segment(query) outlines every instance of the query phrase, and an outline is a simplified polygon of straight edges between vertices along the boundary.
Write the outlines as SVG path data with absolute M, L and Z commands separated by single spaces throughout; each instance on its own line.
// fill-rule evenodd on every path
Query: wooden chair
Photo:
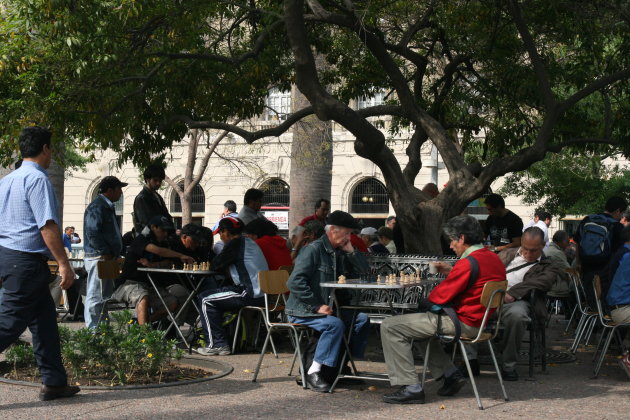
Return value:
M 284 266 L 279 266 L 278 270 L 283 270 L 287 271 L 289 275 L 291 275 L 294 267 L 294 265 L 282 265 Z
M 260 316 L 256 330 L 256 337 L 254 341 L 254 345 L 256 348 L 258 341 L 258 337 L 261 325 L 263 321 L 268 331 L 268 314 L 272 313 L 276 314 L 283 311 L 285 306 L 283 301 L 280 296 L 276 296 L 271 299 L 273 303 L 271 307 L 245 306 L 239 309 L 233 341 L 232 349 L 233 353 L 236 351 L 237 340 L 239 335 L 239 328 L 241 324 L 242 316 L 245 311 L 251 311 L 259 313 Z M 284 277 L 285 272 L 287 280 L 290 274 L 285 270 L 281 269 L 279 270 L 265 270 L 258 273 L 260 283 L 261 277 L 270 276 L 279 276 Z M 273 338 L 270 338 L 273 355 L 277 358 L 278 357 Z
M 455 346 L 454 353 L 459 348 L 466 366 L 473 388 L 479 409 L 483 411 L 483 406 L 480 399 L 474 378 L 466 352 L 465 344 L 472 344 L 484 342 L 488 344 L 498 379 L 501 386 L 505 401 L 509 400 L 504 386 L 503 381 L 491 341 L 495 338 L 498 332 L 501 318 L 501 310 L 507 287 L 507 280 L 502 281 L 494 281 L 485 283 L 480 300 L 481 305 L 486 308 L 478 334 L 475 338 L 461 336 L 458 341 L 459 346 Z M 495 309 L 498 314 L 498 318 L 491 331 L 485 331 L 488 322 L 490 318 L 490 313 L 491 309 Z M 429 351 L 430 347 L 427 345 L 424 361 L 424 367 L 422 377 L 422 386 L 424 386 L 430 353 Z M 453 340 L 454 336 L 442 335 L 439 337 L 448 340 Z M 429 340 L 433 340 L 438 339 L 434 337 Z
M 307 386 L 301 352 L 299 344 L 304 332 L 309 328 L 303 325 L 289 322 L 283 319 L 279 322 L 273 322 L 270 314 L 273 309 L 278 307 L 278 300 L 273 303 L 275 298 L 280 300 L 283 306 L 286 305 L 286 293 L 289 291 L 287 286 L 288 272 L 284 270 L 259 271 L 259 283 L 265 299 L 265 315 L 264 319 L 267 327 L 267 334 L 255 371 L 252 382 L 256 382 L 260 368 L 273 332 L 276 330 L 288 330 L 291 337 L 295 348 L 294 355 L 294 363 L 296 358 L 299 360 L 302 380 L 302 385 L 305 389 Z M 289 373 L 291 376 L 292 369 Z
M 604 311 L 601 301 L 602 297 L 601 280 L 599 275 L 595 275 L 593 281 L 593 286 L 595 294 L 597 309 L 597 318 L 600 324 L 603 328 L 599 342 L 594 354 L 593 359 L 595 363 L 594 368 L 594 377 L 597 377 L 600 369 L 613 337 L 617 333 L 618 335 L 618 328 L 630 327 L 630 323 L 618 324 L 611 319 Z M 619 335 L 618 338 L 620 345 L 623 340 Z
M 97 262 L 97 270 L 98 276 L 101 280 L 109 280 L 113 281 L 119 278 L 121 273 L 124 262 L 124 258 L 120 258 L 113 260 L 105 260 Z M 110 297 L 104 300 L 102 309 L 99 317 L 98 324 L 102 321 L 105 313 L 109 310 L 121 310 L 130 308 L 126 303 L 119 303 Z

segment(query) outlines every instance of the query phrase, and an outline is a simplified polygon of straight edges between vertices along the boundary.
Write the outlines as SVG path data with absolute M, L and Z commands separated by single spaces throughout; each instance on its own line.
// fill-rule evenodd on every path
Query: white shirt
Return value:
M 524 226 L 523 230 L 524 232 L 527 228 L 535 226 L 539 228 L 543 231 L 544 235 L 545 247 L 549 246 L 548 227 L 545 222 L 544 222 L 540 220 L 539 221 L 534 223 L 532 219 L 528 224 Z
M 533 264 L 529 264 L 517 270 L 507 273 L 508 290 L 513 286 L 522 282 L 525 274 L 535 265 Z M 523 265 L 529 263 L 520 255 L 520 247 L 515 257 L 506 268 L 506 271 Z M 539 262 L 542 256 L 538 258 L 537 262 Z

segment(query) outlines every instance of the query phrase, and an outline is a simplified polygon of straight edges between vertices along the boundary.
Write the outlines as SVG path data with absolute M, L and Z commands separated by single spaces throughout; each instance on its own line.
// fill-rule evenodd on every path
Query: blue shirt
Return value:
M 51 183 L 45 170 L 35 162 L 25 160 L 20 168 L 14 171 L 0 180 L 0 241 L 0 246 L 19 251 L 44 254 L 50 257 L 52 256 L 43 239 L 40 229 L 44 227 L 49 220 L 59 225 L 57 201 Z
M 72 252 L 72 243 L 71 239 L 68 235 L 64 233 L 62 236 L 64 247 L 68 249 L 69 252 Z
M 619 251 L 616 256 L 620 257 L 618 265 L 613 278 L 605 301 L 610 305 L 619 305 L 630 304 L 630 245 L 625 244 L 623 248 L 626 252 Z

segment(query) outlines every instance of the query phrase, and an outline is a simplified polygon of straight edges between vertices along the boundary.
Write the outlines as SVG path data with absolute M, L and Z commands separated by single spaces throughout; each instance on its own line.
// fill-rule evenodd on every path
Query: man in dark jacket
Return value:
M 145 183 L 142 190 L 136 197 L 134 201 L 133 210 L 134 227 L 136 228 L 136 232 L 141 232 L 148 224 L 151 219 L 156 216 L 163 216 L 167 218 L 170 224 L 173 224 L 173 219 L 168 210 L 163 199 L 158 192 L 165 178 L 165 172 L 163 167 L 159 165 L 150 165 L 144 171 L 143 175 Z
M 290 293 L 286 308 L 286 312 L 290 321 L 311 327 L 321 333 L 311 366 L 308 370 L 306 377 L 308 387 L 314 391 L 325 392 L 330 389 L 330 384 L 326 382 L 320 374 L 322 365 L 333 367 L 337 365 L 345 331 L 350 324 L 352 314 L 343 312 L 335 314 L 330 305 L 330 289 L 321 287 L 319 283 L 337 281 L 337 276 L 342 274 L 348 277 L 355 277 L 368 272 L 369 267 L 363 255 L 355 250 L 350 241 L 350 235 L 357 226 L 355 219 L 350 214 L 340 211 L 335 211 L 329 216 L 324 235 L 308 245 L 301 251 L 296 260 L 294 269 L 288 281 Z M 350 342 L 353 356 L 362 358 L 367 343 L 367 335 L 369 331 L 369 320 L 366 314 L 360 313 L 356 318 Z
M 119 200 L 122 195 L 122 187 L 129 185 L 122 182 L 114 176 L 106 176 L 99 185 L 99 194 L 86 209 L 84 215 L 84 224 L 83 228 L 85 242 L 84 247 L 85 255 L 84 259 L 85 267 L 88 274 L 84 310 L 84 317 L 87 328 L 96 328 L 99 319 L 104 305 L 104 301 L 111 297 L 114 289 L 114 280 L 104 280 L 99 278 L 97 269 L 98 261 L 115 259 L 119 257 L 122 251 L 122 239 L 114 208 L 114 203 Z
M 502 345 L 502 375 L 504 380 L 511 381 L 519 380 L 515 368 L 521 343 L 530 319 L 531 304 L 529 298 L 532 291 L 537 290 L 545 293 L 551 289 L 558 276 L 567 276 L 560 265 L 545 257 L 543 251 L 545 244 L 543 231 L 537 227 L 530 227 L 524 231 L 521 240 L 521 246 L 517 248 L 507 249 L 498 255 L 506 267 L 508 286 L 502 311 L 502 321 L 505 327 Z M 537 320 L 545 320 L 547 315 L 545 299 L 537 299 L 535 310 Z

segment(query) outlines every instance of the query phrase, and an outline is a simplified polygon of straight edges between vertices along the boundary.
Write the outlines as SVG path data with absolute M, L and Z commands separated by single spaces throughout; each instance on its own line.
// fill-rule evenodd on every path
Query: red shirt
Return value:
M 263 236 L 255 241 L 261 249 L 269 267 L 269 270 L 277 270 L 281 266 L 286 265 L 288 266 L 293 265 L 289 249 L 287 247 L 286 240 L 279 236 Z
M 304 226 L 307 222 L 312 220 L 316 220 L 324 224 L 325 226 L 325 222 L 318 218 L 316 214 L 313 214 L 313 215 L 305 217 L 299 224 L 299 226 Z
M 480 303 L 480 299 L 484 285 L 489 281 L 502 281 L 506 279 L 506 272 L 505 267 L 497 255 L 493 252 L 484 248 L 473 252 L 469 255 L 477 260 L 479 268 L 479 275 L 474 285 L 466 290 L 470 276 L 470 263 L 466 258 L 458 260 L 446 279 L 433 289 L 428 297 L 431 302 L 441 305 L 452 302 L 458 303 L 453 307 L 460 321 L 470 326 L 479 327 L 486 309 Z

